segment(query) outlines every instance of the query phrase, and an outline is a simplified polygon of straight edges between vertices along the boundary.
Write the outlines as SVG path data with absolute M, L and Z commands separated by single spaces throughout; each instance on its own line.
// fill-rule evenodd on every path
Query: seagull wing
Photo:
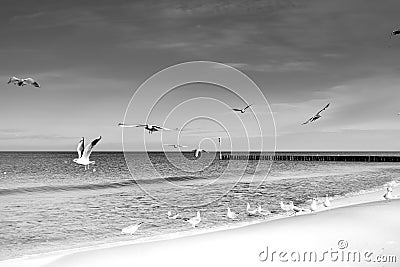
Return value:
M 302 123 L 302 125 L 309 124 L 307 123 L 311 122 L 314 117 L 311 117 L 311 118 L 306 121 L 307 122 Z
M 20 82 L 22 80 L 14 76 L 10 78 L 8 82 L 8 84 L 13 83 L 15 84 L 16 83 Z
M 82 157 L 85 158 L 89 159 L 90 156 L 95 145 L 100 141 L 102 137 L 100 135 L 98 138 L 93 140 L 89 145 L 87 145 L 83 152 L 83 153 Z
M 154 128 L 161 130 L 171 130 L 171 129 L 159 126 L 155 125 L 153 125 L 153 129 Z
M 241 109 L 240 109 L 235 108 L 231 110 L 238 111 L 239 111 L 240 113 Z
M 24 80 L 23 78 L 23 82 L 26 84 L 32 85 L 36 87 L 40 87 L 39 83 L 34 80 L 35 79 L 29 78 L 25 78 Z
M 129 124 L 119 123 L 118 126 L 121 127 L 129 128 L 134 127 L 145 127 L 148 125 L 140 124 Z
M 82 136 L 82 138 L 79 142 L 77 147 L 78 157 L 79 158 L 81 158 L 83 154 L 84 148 L 84 139 Z
M 329 107 L 330 103 L 328 103 L 324 108 L 319 111 L 316 115 L 320 114 L 321 112 L 325 110 Z
M 245 110 L 249 108 L 249 107 L 253 105 L 251 104 L 249 105 L 248 105 L 242 110 Z

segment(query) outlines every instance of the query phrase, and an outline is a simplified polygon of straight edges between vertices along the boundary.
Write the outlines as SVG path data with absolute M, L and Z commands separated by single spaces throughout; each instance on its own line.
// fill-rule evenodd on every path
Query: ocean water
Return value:
M 399 182 L 400 163 L 330 162 L 248 161 L 233 160 L 229 161 L 219 161 L 215 153 L 204 153 L 199 159 L 195 159 L 191 153 L 147 153 L 93 152 L 91 159 L 97 162 L 88 170 L 72 162 L 76 153 L 64 152 L 0 152 L 0 260 L 53 251 L 122 241 L 155 236 L 163 234 L 191 231 L 191 227 L 184 219 L 172 220 L 167 218 L 168 209 L 179 212 L 183 218 L 194 217 L 197 210 L 201 211 L 203 220 L 198 227 L 206 229 L 259 220 L 261 217 L 250 217 L 245 214 L 245 206 L 248 201 L 254 208 L 258 203 L 273 213 L 269 216 L 282 215 L 278 201 L 291 201 L 300 206 L 308 206 L 310 198 L 327 194 L 335 198 L 377 189 L 392 181 Z M 137 222 L 144 223 L 134 236 L 120 235 L 121 229 Z M 231 221 L 225 216 L 228 205 L 234 211 L 239 213 L 239 220 Z

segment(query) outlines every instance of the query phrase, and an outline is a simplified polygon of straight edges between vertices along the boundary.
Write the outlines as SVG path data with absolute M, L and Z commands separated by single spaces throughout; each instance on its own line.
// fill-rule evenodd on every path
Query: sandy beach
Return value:
M 400 218 L 396 215 L 400 209 L 400 200 L 385 201 L 381 199 L 383 195 L 383 190 L 365 194 L 337 200 L 332 203 L 332 208 L 311 213 L 238 227 L 238 228 L 198 234 L 194 230 L 193 235 L 161 240 L 156 240 L 139 243 L 102 248 L 66 252 L 52 253 L 1 262 L 0 266 L 16 267 L 29 266 L 184 266 L 214 266 L 219 265 L 230 266 L 308 266 L 312 264 L 319 266 L 397 266 L 395 262 L 400 261 Z M 398 195 L 400 189 L 394 188 L 394 196 Z

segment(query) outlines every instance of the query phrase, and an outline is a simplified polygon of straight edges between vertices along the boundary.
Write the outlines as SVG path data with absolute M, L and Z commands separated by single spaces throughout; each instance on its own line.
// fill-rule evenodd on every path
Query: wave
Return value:
M 5 189 L 0 189 L 0 196 L 7 195 L 19 194 L 30 193 L 41 193 L 64 192 L 84 190 L 93 190 L 110 189 L 117 188 L 126 187 L 134 185 L 147 184 L 160 184 L 164 182 L 179 182 L 190 181 L 194 180 L 207 179 L 212 178 L 205 176 L 171 176 L 173 177 L 159 178 L 148 179 L 138 180 L 132 179 L 123 181 L 108 183 L 86 184 L 80 184 L 49 186 L 22 187 Z

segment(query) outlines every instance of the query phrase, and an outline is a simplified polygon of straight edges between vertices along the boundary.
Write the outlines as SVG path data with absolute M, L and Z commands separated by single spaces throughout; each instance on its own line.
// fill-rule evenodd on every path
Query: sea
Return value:
M 202 153 L 198 159 L 190 152 L 94 152 L 90 158 L 96 162 L 86 170 L 84 166 L 75 164 L 73 160 L 77 154 L 72 152 L 0 152 L 0 261 L 49 252 L 136 240 L 144 240 L 158 236 L 190 233 L 194 231 L 186 219 L 196 216 L 197 211 L 201 212 L 202 220 L 196 229 L 219 229 L 245 223 L 252 223 L 286 215 L 280 208 L 279 203 L 292 201 L 298 206 L 307 208 L 312 197 L 322 198 L 327 194 L 334 200 L 381 189 L 389 184 L 400 183 L 400 163 L 390 162 L 348 162 L 322 161 L 220 160 L 218 153 Z M 258 205 L 271 212 L 268 216 L 248 216 L 245 209 L 248 202 L 253 210 Z M 144 223 L 134 235 L 120 234 L 123 228 L 140 222 Z M 385 155 L 400 156 L 398 152 L 358 152 L 358 155 Z M 239 214 L 237 220 L 226 218 L 227 207 Z M 178 219 L 168 219 L 168 211 L 181 214 Z M 335 155 L 345 155 L 350 152 L 331 152 Z

